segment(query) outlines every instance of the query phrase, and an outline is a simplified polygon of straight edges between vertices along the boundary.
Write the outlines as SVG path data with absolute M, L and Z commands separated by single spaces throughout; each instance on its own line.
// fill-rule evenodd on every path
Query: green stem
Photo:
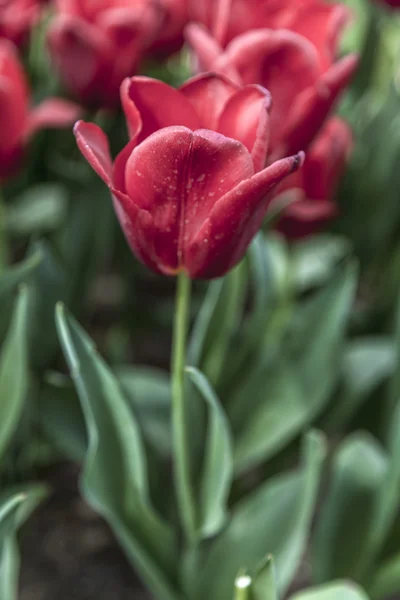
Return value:
M 172 413 L 173 447 L 176 492 L 182 523 L 187 541 L 190 545 L 195 541 L 196 533 L 196 519 L 190 472 L 190 459 L 185 400 L 185 377 L 184 370 L 185 366 L 187 334 L 188 330 L 191 284 L 190 279 L 182 272 L 177 279 L 177 286 L 172 349 Z

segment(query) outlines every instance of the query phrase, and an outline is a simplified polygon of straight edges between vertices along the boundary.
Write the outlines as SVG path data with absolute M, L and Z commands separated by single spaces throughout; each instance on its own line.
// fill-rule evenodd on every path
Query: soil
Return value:
M 20 542 L 22 557 L 19 600 L 151 600 L 150 596 L 143 590 L 134 573 L 114 539 L 107 525 L 80 498 L 77 487 L 77 470 L 75 466 L 63 465 L 52 469 L 46 476 L 53 488 L 54 492 L 47 502 L 40 507 L 29 520 L 22 533 Z

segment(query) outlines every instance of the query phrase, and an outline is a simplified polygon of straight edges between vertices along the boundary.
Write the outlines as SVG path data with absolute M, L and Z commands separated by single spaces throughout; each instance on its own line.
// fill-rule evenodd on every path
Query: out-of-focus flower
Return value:
M 168 55 L 179 50 L 184 42 L 183 32 L 188 20 L 188 0 L 160 0 L 163 10 L 163 14 L 161 26 L 156 38 L 151 47 L 151 52 L 161 56 Z
M 40 0 L 0 0 L 0 38 L 5 38 L 11 41 L 18 46 L 26 41 L 32 28 L 37 22 L 40 17 L 41 5 Z
M 387 5 L 388 6 L 392 8 L 400 8 L 400 0 L 376 0 L 378 3 Z
M 234 81 L 241 84 L 258 83 L 270 91 L 273 99 L 273 108 L 271 114 L 271 154 L 273 158 L 294 153 L 302 149 L 306 149 L 320 129 L 336 101 L 349 82 L 357 66 L 357 56 L 351 55 L 335 61 L 333 55 L 328 61 L 328 54 L 321 49 L 331 47 L 331 40 L 337 39 L 343 22 L 331 13 L 332 23 L 321 25 L 319 47 L 299 33 L 283 29 L 261 29 L 253 30 L 238 36 L 223 49 L 203 26 L 195 24 L 189 25 L 186 30 L 187 38 L 193 49 L 201 70 L 222 73 Z M 323 36 L 329 30 L 329 43 Z
M 122 84 L 121 93 L 131 139 L 112 164 L 107 138 L 100 128 L 93 124 L 78 122 L 74 129 L 79 148 L 93 168 L 109 187 L 113 196 L 115 208 L 128 242 L 138 259 L 157 272 L 170 276 L 184 270 L 190 278 L 212 278 L 222 276 L 242 258 L 251 240 L 258 230 L 272 199 L 274 187 L 302 164 L 303 154 L 282 159 L 263 169 L 267 141 L 269 94 L 258 86 L 237 87 L 221 78 L 207 75 L 191 80 L 178 91 L 159 81 L 143 77 L 128 79 Z
M 353 140 L 351 131 L 347 123 L 337 117 L 332 117 L 325 125 L 309 149 L 302 169 L 285 180 L 282 185 L 277 201 L 287 199 L 291 201 L 290 205 L 285 209 L 276 227 L 289 239 L 295 239 L 315 233 L 325 222 L 333 218 L 337 213 L 337 209 L 334 199 L 336 189 L 352 148 Z
M 251 30 L 258 29 L 285 29 L 301 34 L 313 43 L 320 55 L 320 60 L 329 64 L 335 57 L 338 35 L 349 17 L 349 10 L 344 4 L 321 0 L 205 0 L 201 2 L 194 0 L 189 0 L 191 21 L 196 21 L 205 25 L 220 46 L 224 47 L 236 37 Z
M 48 98 L 34 108 L 30 108 L 29 103 L 30 92 L 22 66 L 19 61 L 16 49 L 9 41 L 2 39 L 0 43 L 0 129 L 1 133 L 0 142 L 0 180 L 3 180 L 14 174 L 20 165 L 26 143 L 35 132 L 46 127 L 63 127 L 71 125 L 79 115 L 80 110 L 78 105 L 55 98 Z
M 165 12 L 161 3 L 154 0 L 84 0 L 56 0 L 57 13 L 49 30 L 48 40 L 51 57 L 66 87 L 85 103 L 97 107 L 113 107 L 118 104 L 120 84 L 125 77 L 133 74 L 137 69 L 145 53 L 155 41 L 165 16 Z

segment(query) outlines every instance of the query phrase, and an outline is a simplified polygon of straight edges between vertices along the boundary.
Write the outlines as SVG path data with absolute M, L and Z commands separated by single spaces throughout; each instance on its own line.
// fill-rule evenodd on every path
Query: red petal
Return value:
M 72 125 L 78 118 L 83 109 L 80 106 L 71 102 L 57 98 L 48 98 L 36 107 L 33 108 L 29 117 L 29 125 L 27 135 L 31 135 L 37 131 L 47 127 L 52 128 L 63 128 Z
M 331 67 L 320 79 L 315 86 L 304 92 L 297 100 L 290 117 L 285 134 L 285 140 L 277 152 L 278 155 L 307 148 L 309 144 L 315 137 L 338 98 L 349 83 L 358 65 L 358 56 L 353 54 L 344 58 Z
M 193 106 L 196 112 L 202 118 L 202 127 L 212 130 L 218 130 L 218 124 L 220 116 L 228 99 L 237 91 L 239 87 L 224 76 L 213 73 L 206 73 L 190 79 L 180 88 L 180 92 L 188 99 Z
M 210 213 L 206 221 L 189 246 L 186 253 L 186 265 L 192 278 L 209 278 L 218 277 L 224 274 L 242 259 L 250 242 L 259 229 L 268 207 L 273 198 L 272 191 L 277 184 L 300 167 L 305 156 L 301 154 L 277 162 L 238 185 L 219 200 Z
M 223 52 L 222 48 L 218 43 L 203 26 L 194 23 L 189 25 L 185 29 L 185 38 L 193 50 L 198 61 L 198 71 L 213 71 L 215 62 Z
M 112 161 L 109 148 L 109 143 L 107 138 L 103 131 L 96 125 L 92 123 L 86 123 L 82 121 L 78 121 L 74 127 L 74 132 L 79 149 L 94 170 L 103 180 L 110 187 L 112 183 Z
M 312 201 L 304 197 L 298 201 L 294 202 L 286 209 L 278 223 L 276 228 L 287 238 L 291 240 L 297 239 L 311 235 L 320 229 L 323 224 L 333 218 L 337 213 L 337 209 L 334 203 L 330 201 Z
M 12 149 L 22 144 L 28 117 L 28 106 L 29 92 L 26 80 L 22 66 L 19 61 L 17 53 L 13 45 L 6 40 L 0 40 L 0 120 L 1 138 L 0 145 L 3 150 Z
M 247 148 L 252 155 L 254 166 L 256 172 L 262 170 L 265 164 L 269 140 L 269 111 L 271 107 L 271 96 L 269 92 L 260 86 L 254 85 L 248 85 L 237 91 L 228 101 L 224 109 L 219 122 L 218 131 L 227 136 L 241 141 Z
M 207 130 L 200 130 L 193 132 L 183 127 L 168 127 L 155 133 L 134 149 L 126 165 L 126 187 L 127 193 L 138 208 L 146 210 L 151 214 L 156 232 L 154 246 L 159 268 L 166 272 L 172 273 L 185 265 L 185 254 L 188 241 L 201 227 L 215 203 L 220 198 L 245 178 L 251 177 L 254 171 L 250 155 L 241 143 Z
M 136 135 L 139 143 L 159 129 L 173 125 L 185 126 L 193 130 L 201 126 L 201 121 L 191 104 L 179 91 L 158 80 L 142 76 L 131 78 L 129 85 L 124 81 L 122 92 L 122 98 L 129 130 Z M 139 114 L 142 125 L 140 130 Z

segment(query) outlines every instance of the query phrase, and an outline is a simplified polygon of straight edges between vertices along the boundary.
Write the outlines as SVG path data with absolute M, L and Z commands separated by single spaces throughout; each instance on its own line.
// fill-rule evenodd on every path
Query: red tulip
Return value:
M 212 278 L 221 276 L 241 260 L 251 240 L 258 230 L 272 199 L 275 186 L 302 164 L 302 154 L 282 159 L 263 169 L 266 149 L 269 99 L 268 92 L 257 86 L 239 87 L 217 76 L 207 75 L 190 80 L 178 91 L 159 81 L 143 77 L 135 77 L 124 82 L 121 92 L 131 140 L 112 163 L 106 136 L 98 126 L 79 121 L 74 128 L 79 148 L 90 164 L 111 190 L 117 214 L 129 244 L 139 260 L 158 273 L 173 275 L 184 270 L 190 278 Z
M 384 4 L 392 8 L 400 8 L 400 0 L 375 0 L 381 4 Z
M 41 4 L 40 0 L 0 0 L 0 38 L 5 38 L 11 41 L 17 45 L 21 45 L 28 37 L 29 33 L 40 17 Z
M 332 11 L 331 16 L 333 22 L 320 27 L 320 50 L 306 36 L 287 30 L 257 29 L 238 36 L 224 50 L 218 43 L 201 25 L 192 24 L 186 28 L 188 40 L 195 52 L 201 70 L 223 73 L 239 84 L 259 83 L 271 92 L 273 100 L 273 109 L 271 113 L 271 153 L 274 158 L 294 153 L 302 149 L 306 149 L 320 129 L 341 93 L 349 82 L 357 66 L 357 59 L 353 54 L 338 61 L 329 60 L 327 49 L 331 47 L 332 40 L 337 38 L 339 32 L 333 28 L 340 22 Z M 322 32 L 330 32 L 329 38 L 324 41 Z
M 293 201 L 284 212 L 278 223 L 277 227 L 287 238 L 292 239 L 303 237 L 312 234 L 317 230 L 327 221 L 333 218 L 337 213 L 337 209 L 334 199 L 334 193 L 347 161 L 353 145 L 352 133 L 348 125 L 341 118 L 333 117 L 325 125 L 309 149 L 302 169 L 285 180 L 280 189 L 280 199 L 287 198 Z
M 342 27 L 349 17 L 349 9 L 340 3 L 335 3 L 323 0 L 204 0 L 200 2 L 196 0 L 189 0 L 191 20 L 201 23 L 207 27 L 220 46 L 224 47 L 236 37 L 251 30 L 258 29 L 284 29 L 299 33 L 311 41 L 319 53 L 323 62 L 330 62 L 336 53 L 337 37 Z
M 1 132 L 0 145 L 0 181 L 10 176 L 18 169 L 23 153 L 24 147 L 29 139 L 36 131 L 45 127 L 58 127 L 67 126 L 76 120 L 80 109 L 74 104 L 55 98 L 48 98 L 31 110 L 29 106 L 29 89 L 22 66 L 19 61 L 15 47 L 7 40 L 2 39 L 0 43 L 0 128 Z
M 161 27 L 151 47 L 150 51 L 161 56 L 170 54 L 180 49 L 184 42 L 183 32 L 188 20 L 188 0 L 160 0 L 163 10 L 163 18 Z
M 119 87 L 123 79 L 136 71 L 144 54 L 155 40 L 165 15 L 161 3 L 154 0 L 87 0 L 57 0 L 57 14 L 50 28 L 48 39 L 50 53 L 54 63 L 66 87 L 84 102 L 92 106 L 113 107 L 118 104 L 119 94 Z

